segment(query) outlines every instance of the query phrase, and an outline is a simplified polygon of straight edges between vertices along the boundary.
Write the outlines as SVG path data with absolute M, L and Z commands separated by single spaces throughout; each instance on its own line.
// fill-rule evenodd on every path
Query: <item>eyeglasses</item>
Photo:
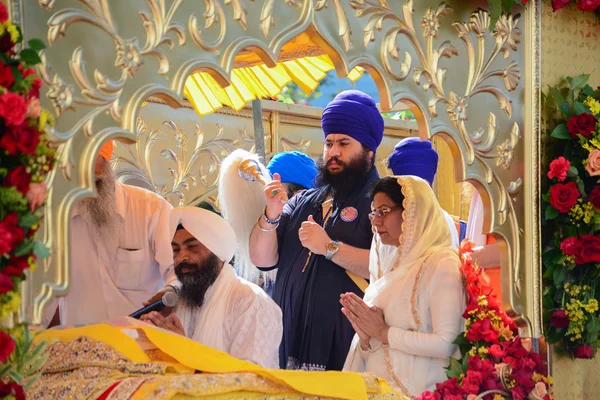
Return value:
M 372 209 L 372 213 L 369 213 L 369 218 L 371 221 L 376 217 L 383 218 L 389 213 L 401 207 L 397 206 L 391 207 L 382 206 L 384 207 L 381 207 L 376 209 Z

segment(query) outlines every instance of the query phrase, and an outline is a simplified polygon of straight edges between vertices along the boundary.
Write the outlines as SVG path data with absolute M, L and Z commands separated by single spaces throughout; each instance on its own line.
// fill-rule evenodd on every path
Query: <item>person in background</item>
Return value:
M 308 189 L 313 189 L 318 170 L 316 162 L 306 154 L 296 151 L 291 152 L 284 152 L 276 154 L 271 160 L 267 166 L 267 168 L 272 176 L 277 173 L 280 177 L 282 185 L 286 191 L 288 199 L 292 198 L 296 194 L 301 191 Z
M 263 216 L 259 218 L 250 236 L 250 256 L 253 264 L 263 271 L 278 269 L 273 297 L 282 310 L 284 332 L 280 353 L 280 368 L 311 370 L 341 370 L 354 334 L 352 326 L 340 311 L 339 295 L 350 291 L 361 297 L 368 277 L 369 247 L 373 236 L 370 224 L 368 191 L 379 176 L 374 165 L 375 153 L 383 138 L 384 122 L 373 99 L 362 92 L 350 90 L 339 93 L 324 110 L 321 121 L 324 134 L 324 146 L 315 188 L 300 192 L 286 202 L 287 197 L 278 172 L 274 176 L 274 180 L 263 187 L 267 205 Z
M 420 177 L 432 185 L 434 180 L 438 165 L 438 154 L 433 147 L 429 140 L 422 140 L 417 137 L 410 137 L 402 140 L 397 144 L 388 159 L 388 167 L 395 176 L 410 175 Z M 449 227 L 450 227 L 451 243 L 454 248 L 458 248 L 461 228 L 459 219 L 453 217 L 445 211 L 442 210 Z
M 70 222 L 71 283 L 67 295 L 54 300 L 47 306 L 43 321 L 48 327 L 61 324 L 74 325 L 87 324 L 111 319 L 128 314 L 142 307 L 149 298 L 159 298 L 164 291 L 175 289 L 168 285 L 177 283 L 177 279 L 172 266 L 169 232 L 169 214 L 172 207 L 165 199 L 150 191 L 118 182 L 109 162 L 113 152 L 113 141 L 103 145 L 95 164 L 97 197 L 82 200 L 75 206 Z
M 453 342 L 461 331 L 466 300 L 460 269 L 460 261 L 457 250 L 451 247 L 449 227 L 432 190 L 427 181 L 414 176 L 384 177 L 375 186 L 372 193 L 371 223 L 375 231 L 375 242 L 396 248 L 392 258 L 382 260 L 378 247 L 372 248 L 370 262 L 371 283 L 364 296 L 364 301 L 353 293 L 342 294 L 340 300 L 344 313 L 357 332 L 344 367 L 344 371 L 369 372 L 384 379 L 404 396 L 414 398 L 426 390 L 433 390 L 436 383 L 444 381 L 449 360 L 458 348 Z
M 236 239 L 234 231 L 226 221 L 215 213 L 196 207 L 178 207 L 173 210 L 170 220 L 170 228 L 172 239 L 172 252 L 175 271 L 181 284 L 179 291 L 179 302 L 171 314 L 166 317 L 155 311 L 142 315 L 141 320 L 174 332 L 243 360 L 249 361 L 267 368 L 278 368 L 278 352 L 282 334 L 282 321 L 281 310 L 259 287 L 237 276 L 230 262 L 234 254 L 236 246 Z

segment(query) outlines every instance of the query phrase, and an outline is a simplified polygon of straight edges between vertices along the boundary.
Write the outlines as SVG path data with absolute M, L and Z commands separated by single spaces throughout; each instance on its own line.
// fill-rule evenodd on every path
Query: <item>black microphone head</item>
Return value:
M 178 298 L 178 294 L 172 291 L 167 291 L 163 296 L 161 300 L 165 307 L 174 307 L 177 305 L 179 296 Z

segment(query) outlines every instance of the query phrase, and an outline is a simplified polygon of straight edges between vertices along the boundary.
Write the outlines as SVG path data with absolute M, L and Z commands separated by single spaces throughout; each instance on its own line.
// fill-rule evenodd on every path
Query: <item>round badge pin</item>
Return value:
M 345 222 L 353 222 L 358 216 L 358 212 L 356 208 L 352 207 L 345 207 L 341 212 L 341 219 Z

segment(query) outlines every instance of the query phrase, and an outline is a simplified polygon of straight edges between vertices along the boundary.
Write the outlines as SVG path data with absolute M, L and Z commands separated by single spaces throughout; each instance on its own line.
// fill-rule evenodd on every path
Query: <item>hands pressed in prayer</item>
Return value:
M 374 338 L 380 340 L 383 344 L 388 344 L 388 335 L 389 327 L 385 322 L 383 311 L 376 307 L 370 307 L 359 297 L 353 293 L 348 293 L 340 295 L 340 302 L 343 306 L 342 311 L 349 320 L 359 336 L 361 343 L 364 347 L 368 347 L 369 338 Z
M 275 173 L 272 181 L 268 183 L 264 186 L 264 193 L 267 205 L 266 206 L 266 214 L 267 218 L 271 220 L 275 220 L 279 217 L 283 210 L 283 206 L 287 200 L 287 193 L 286 189 L 282 186 L 280 175 L 277 173 Z
M 179 319 L 175 314 L 170 314 L 167 318 L 155 311 L 153 311 L 140 317 L 140 320 L 154 325 L 161 328 L 169 330 L 180 335 L 185 336 L 185 331 Z
M 308 249 L 314 254 L 321 255 L 325 255 L 327 252 L 327 244 L 332 241 L 322 226 L 315 222 L 311 214 L 306 221 L 302 222 L 301 227 L 299 230 L 299 238 L 303 246 Z

